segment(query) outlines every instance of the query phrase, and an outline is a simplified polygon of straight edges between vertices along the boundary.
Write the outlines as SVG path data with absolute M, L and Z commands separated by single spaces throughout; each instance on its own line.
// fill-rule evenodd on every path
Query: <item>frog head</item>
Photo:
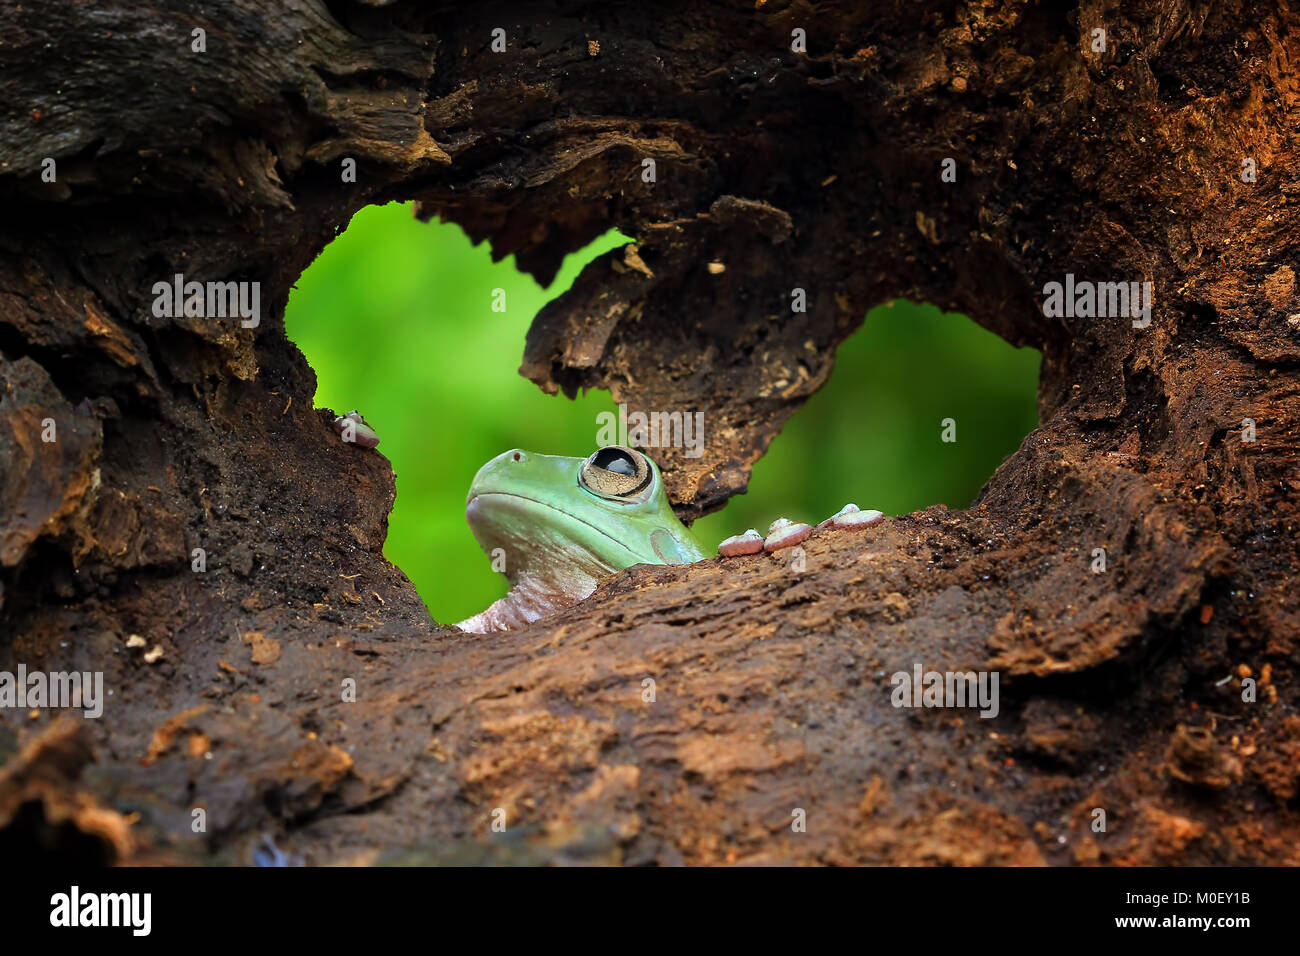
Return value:
M 674 515 L 656 463 L 636 450 L 622 446 L 605 446 L 586 459 L 545 455 L 513 449 L 495 457 L 479 470 L 468 493 L 466 516 L 472 531 L 486 554 L 504 562 L 501 568 L 515 589 L 502 601 L 511 601 L 516 609 L 532 603 L 540 613 L 523 616 L 526 621 L 589 595 L 602 578 L 636 564 L 684 564 L 703 559 L 704 553 L 696 539 Z

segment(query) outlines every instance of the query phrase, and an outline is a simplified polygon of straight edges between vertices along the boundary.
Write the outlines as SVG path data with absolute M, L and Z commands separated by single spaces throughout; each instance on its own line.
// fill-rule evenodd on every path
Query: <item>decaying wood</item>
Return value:
M 567 858 L 621 862 L 1300 863 L 1296 499 L 1300 484 L 1300 306 L 1296 292 L 1300 19 L 1286 2 L 968 3 L 432 4 L 371 2 L 5 3 L 0 52 L 0 634 L 0 669 L 100 670 L 113 693 L 100 720 L 0 712 L 0 841 L 80 858 L 244 861 L 262 833 L 309 860 Z M 395 483 L 383 456 L 340 443 L 280 320 L 290 284 L 359 207 L 409 197 L 545 282 L 566 254 L 615 226 L 638 244 L 597 259 L 532 325 L 521 371 L 550 393 L 599 386 L 636 409 L 704 411 L 709 430 L 703 458 L 661 452 L 672 495 L 688 519 L 738 493 L 773 436 L 829 374 L 835 350 L 872 306 L 902 296 L 964 312 L 1013 343 L 1042 348 L 1041 424 L 967 511 L 937 508 L 807 542 L 802 572 L 781 555 L 624 572 L 562 616 L 513 633 L 469 638 L 428 621 L 413 587 L 380 555 Z M 920 664 L 929 670 L 998 670 L 1000 714 L 891 707 L 889 676 Z M 261 282 L 263 321 L 155 317 L 151 286 L 174 276 Z M 1045 318 L 1041 287 L 1065 278 L 1153 283 L 1153 320 Z

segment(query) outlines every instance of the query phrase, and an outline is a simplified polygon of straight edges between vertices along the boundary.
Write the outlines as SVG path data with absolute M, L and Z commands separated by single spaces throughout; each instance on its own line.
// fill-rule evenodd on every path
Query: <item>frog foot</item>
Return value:
M 376 448 L 380 441 L 379 436 L 365 420 L 358 410 L 354 410 L 345 415 L 336 417 L 333 421 L 333 426 L 345 443 L 354 443 L 360 447 L 370 449 Z
M 768 536 L 764 537 L 754 529 L 749 529 L 743 534 L 730 537 L 721 542 L 718 549 L 721 556 L 726 557 L 754 554 L 765 550 L 770 552 L 795 545 L 807 539 L 814 529 L 808 524 L 792 522 L 784 518 L 779 518 L 770 525 Z
M 763 543 L 764 550 L 771 552 L 796 545 L 807 539 L 811 534 L 813 529 L 809 524 L 792 522 L 784 518 L 778 518 L 770 525 L 769 532 Z
M 724 557 L 730 557 L 757 553 L 763 550 L 764 544 L 764 538 L 754 529 L 749 529 L 742 534 L 729 537 L 721 542 L 718 547 L 719 554 Z
M 864 528 L 883 519 L 883 513 L 876 510 L 860 510 L 856 504 L 848 503 L 837 513 L 818 524 L 815 529 L 808 524 L 793 522 L 781 517 L 771 524 L 766 539 L 754 529 L 749 529 L 743 534 L 730 537 L 721 542 L 718 549 L 720 556 L 729 557 L 753 554 L 763 551 L 772 552 L 804 542 L 815 531 L 826 529 Z
M 855 503 L 848 503 L 838 512 L 817 525 L 816 530 L 820 530 L 830 527 L 839 529 L 844 528 L 862 528 L 874 524 L 883 519 L 883 512 L 876 510 L 861 510 Z

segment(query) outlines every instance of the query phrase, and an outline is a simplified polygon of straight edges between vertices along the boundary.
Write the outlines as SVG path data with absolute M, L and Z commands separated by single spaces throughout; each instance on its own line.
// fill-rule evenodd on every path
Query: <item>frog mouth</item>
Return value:
M 470 496 L 466 504 L 466 518 L 477 538 L 479 525 L 475 518 L 484 507 L 494 503 L 525 512 L 544 508 L 548 513 L 562 517 L 567 522 L 577 524 L 596 532 L 609 542 L 618 552 L 630 556 L 633 560 L 628 565 L 640 562 L 633 551 L 623 542 L 604 529 L 580 517 L 537 499 L 511 492 L 485 491 Z

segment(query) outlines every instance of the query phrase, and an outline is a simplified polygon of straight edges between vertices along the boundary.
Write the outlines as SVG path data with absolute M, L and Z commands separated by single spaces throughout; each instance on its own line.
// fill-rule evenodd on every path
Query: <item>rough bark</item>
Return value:
M 1296 303 L 1298 13 L 1286 2 L 961 3 L 443 4 L 222 0 L 205 3 L 5 3 L 0 60 L 0 668 L 103 670 L 114 694 L 98 722 L 0 711 L 0 845 L 96 859 L 245 859 L 263 832 L 306 859 L 531 860 L 1058 863 L 1300 863 L 1296 498 L 1300 483 L 1300 304 Z M 773 436 L 829 374 L 835 350 L 873 305 L 901 296 L 964 312 L 1013 343 L 1042 348 L 1041 424 L 966 511 L 935 508 L 808 544 L 805 573 L 774 557 L 627 571 L 571 611 L 518 632 L 470 639 L 428 621 L 413 587 L 380 553 L 395 486 L 385 458 L 339 442 L 280 320 L 290 284 L 359 207 L 409 197 L 546 281 L 565 255 L 614 225 L 637 239 L 637 255 L 607 254 L 534 321 L 520 370 L 549 392 L 599 386 L 636 408 L 706 412 L 706 455 L 660 457 L 684 518 L 717 508 L 740 489 Z M 1000 716 L 891 707 L 889 676 L 920 663 L 930 670 L 998 669 L 1003 680 Z M 263 324 L 152 316 L 152 285 L 174 275 L 262 282 Z M 1152 281 L 1154 320 L 1044 318 L 1041 286 L 1068 273 L 1095 281 Z M 491 833 L 492 809 L 505 808 L 511 835 Z M 792 288 L 807 290 L 807 313 L 790 312 Z M 345 157 L 357 159 L 358 182 L 339 181 Z M 957 183 L 939 181 L 944 158 L 957 160 Z M 206 29 L 207 53 L 190 52 L 194 27 Z M 191 832 L 193 808 L 207 809 L 207 832 Z M 1106 549 L 1107 572 L 1090 573 L 1094 548 Z M 807 30 L 807 53 L 791 52 L 793 29 Z M 791 832 L 793 809 L 807 810 L 807 833 Z M 44 158 L 57 160 L 57 183 L 41 182 Z

